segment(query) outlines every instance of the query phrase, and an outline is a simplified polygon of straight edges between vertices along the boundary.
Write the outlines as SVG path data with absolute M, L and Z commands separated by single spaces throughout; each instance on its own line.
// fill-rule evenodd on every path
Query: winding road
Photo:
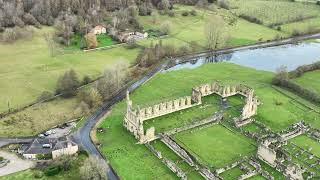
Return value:
M 107 159 L 101 154 L 92 141 L 90 137 L 90 132 L 95 125 L 98 120 L 104 116 L 113 105 L 124 98 L 126 94 L 126 91 L 132 92 L 142 85 L 168 65 L 166 61 L 152 70 L 147 74 L 137 81 L 131 85 L 122 89 L 114 96 L 106 102 L 90 117 L 88 119 L 84 125 L 73 134 L 74 140 L 84 149 L 90 154 L 98 157 L 105 160 L 108 168 L 107 173 L 109 179 L 112 180 L 120 179 L 107 161 Z M 282 45 L 286 44 L 290 44 L 305 40 L 310 39 L 320 38 L 320 33 L 316 33 L 318 34 L 307 35 L 274 41 L 266 42 L 250 45 L 238 47 L 222 49 L 214 51 L 206 51 L 189 55 L 187 55 L 175 58 L 179 62 L 183 61 L 187 61 L 188 59 L 211 55 L 228 53 L 236 51 L 269 47 Z M 33 138 L 0 138 L 0 147 L 12 143 L 21 143 L 30 142 Z

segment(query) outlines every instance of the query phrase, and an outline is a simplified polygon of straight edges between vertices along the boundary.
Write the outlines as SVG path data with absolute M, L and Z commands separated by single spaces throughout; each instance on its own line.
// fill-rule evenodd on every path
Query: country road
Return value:
M 90 132 L 98 120 L 104 116 L 113 105 L 121 100 L 125 97 L 127 91 L 132 92 L 142 85 L 168 65 L 166 61 L 152 70 L 147 74 L 137 81 L 128 87 L 125 87 L 114 96 L 106 102 L 90 117 L 88 119 L 84 125 L 73 134 L 74 140 L 84 149 L 90 154 L 102 159 L 106 160 L 107 166 L 110 168 L 107 170 L 108 178 L 112 180 L 120 179 L 112 168 L 110 164 L 108 164 L 107 159 L 101 154 L 92 141 L 90 137 Z M 191 55 L 187 55 L 174 58 L 176 63 L 188 61 L 188 59 L 211 55 L 228 53 L 236 51 L 269 47 L 282 45 L 286 44 L 290 44 L 305 40 L 310 39 L 320 38 L 320 33 L 316 33 L 318 34 L 307 35 L 291 38 L 274 41 L 258 43 L 258 44 L 249 45 L 237 47 L 222 49 L 217 50 L 213 52 L 211 51 L 207 51 L 196 53 Z M 0 138 L 0 147 L 12 143 L 23 143 L 30 142 L 33 138 Z M 173 61 L 173 59 L 170 60 Z

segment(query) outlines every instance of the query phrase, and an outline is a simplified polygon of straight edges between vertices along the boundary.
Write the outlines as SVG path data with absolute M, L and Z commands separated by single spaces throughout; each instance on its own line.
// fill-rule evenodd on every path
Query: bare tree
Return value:
M 44 36 L 45 39 L 49 49 L 51 57 L 53 57 L 57 56 L 59 51 L 58 48 L 58 47 L 54 39 L 53 35 L 49 33 L 45 33 Z
M 205 35 L 207 43 L 207 48 L 211 49 L 209 50 L 214 50 L 218 48 L 223 46 L 227 40 L 227 36 L 226 31 L 227 30 L 225 21 L 223 19 L 221 16 L 214 16 L 214 17 L 210 19 L 206 22 L 205 31 Z
M 80 169 L 81 178 L 84 180 L 107 180 L 107 170 L 108 168 L 106 164 L 103 160 L 99 159 L 98 158 L 94 156 L 90 156 L 84 163 L 82 167 Z

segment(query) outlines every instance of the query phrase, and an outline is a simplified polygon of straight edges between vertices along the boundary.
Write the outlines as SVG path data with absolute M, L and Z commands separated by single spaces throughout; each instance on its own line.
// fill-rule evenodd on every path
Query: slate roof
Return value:
M 61 139 L 45 139 L 35 138 L 32 142 L 32 143 L 28 145 L 28 147 L 24 150 L 23 154 L 50 154 L 52 151 L 65 148 L 70 144 L 73 146 L 77 145 L 77 144 L 65 138 Z M 43 148 L 43 144 L 50 144 L 51 146 L 51 148 Z

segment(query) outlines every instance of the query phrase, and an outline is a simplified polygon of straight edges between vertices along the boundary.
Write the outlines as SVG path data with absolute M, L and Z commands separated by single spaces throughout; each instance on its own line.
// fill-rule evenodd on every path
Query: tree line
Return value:
M 304 65 L 299 67 L 295 70 L 290 72 L 287 72 L 286 67 L 280 67 L 277 71 L 277 75 L 273 78 L 272 83 L 272 84 L 286 88 L 293 91 L 309 100 L 316 103 L 320 103 L 320 95 L 316 92 L 306 88 L 290 80 L 290 79 L 300 77 L 303 73 L 320 69 L 320 62 L 318 62 L 308 65 Z

